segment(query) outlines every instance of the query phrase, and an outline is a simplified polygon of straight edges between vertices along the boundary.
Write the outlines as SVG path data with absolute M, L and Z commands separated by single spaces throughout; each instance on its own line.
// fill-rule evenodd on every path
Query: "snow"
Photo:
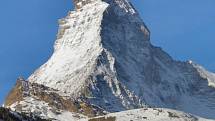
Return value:
M 202 118 L 188 114 L 178 111 L 167 109 L 145 108 L 143 109 L 139 109 L 126 111 L 120 112 L 109 114 L 106 116 L 105 116 L 106 118 L 111 117 L 116 117 L 116 120 L 114 121 L 174 121 L 198 121 L 213 121 L 211 120 Z
M 55 120 L 52 121 L 87 121 L 87 118 L 83 116 L 80 114 L 74 114 L 70 112 L 64 112 L 59 115 L 53 114 L 54 113 L 50 114 L 50 117 L 53 117 Z
M 29 113 L 33 113 L 34 115 L 39 116 L 42 118 L 48 119 L 52 119 L 58 121 L 75 121 L 79 120 L 81 121 L 87 118 L 87 117 L 80 114 L 72 113 L 73 112 L 64 111 L 56 109 L 53 108 L 49 106 L 49 104 L 43 101 L 38 100 L 32 97 L 26 97 L 24 100 L 18 103 L 10 106 L 10 110 L 11 109 L 14 111 Z M 14 107 L 18 105 L 17 104 L 22 105 L 22 109 L 20 110 L 18 110 Z M 55 112 L 57 113 L 54 113 Z
M 84 6 L 82 11 L 77 11 L 75 14 L 74 12 L 67 16 L 67 17 L 63 20 L 67 22 L 59 27 L 61 28 L 65 26 L 70 26 L 70 28 L 66 30 L 62 38 L 58 39 L 55 44 L 55 51 L 54 53 L 47 63 L 43 65 L 40 69 L 30 76 L 28 80 L 31 82 L 42 84 L 67 93 L 68 94 L 78 94 L 86 80 L 88 79 L 96 60 L 97 56 L 101 53 L 102 49 L 100 43 L 101 39 L 99 34 L 101 29 L 100 26 L 102 18 L 102 14 L 108 5 L 102 2 L 95 2 L 95 3 Z

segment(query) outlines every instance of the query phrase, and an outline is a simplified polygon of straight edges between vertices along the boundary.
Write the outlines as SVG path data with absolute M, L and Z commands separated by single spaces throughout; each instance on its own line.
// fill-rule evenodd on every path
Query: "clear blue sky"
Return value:
M 2 103 L 4 98 L 15 82 L 17 77 L 21 75 L 27 78 L 29 75 L 49 58 L 52 52 L 54 42 L 56 37 L 57 29 L 57 19 L 66 16 L 67 12 L 73 8 L 71 0 L 1 0 L 0 3 L 0 58 L 0 103 Z M 215 0 L 134 0 L 132 1 L 139 11 L 143 19 L 150 29 L 152 34 L 151 40 L 154 45 L 160 46 L 172 56 L 178 60 L 186 60 L 190 59 L 204 66 L 211 71 L 215 71 L 215 41 L 214 37 L 215 33 Z

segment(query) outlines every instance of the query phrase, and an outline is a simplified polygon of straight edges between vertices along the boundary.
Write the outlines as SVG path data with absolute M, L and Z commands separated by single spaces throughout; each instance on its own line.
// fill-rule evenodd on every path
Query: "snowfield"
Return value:
M 99 121 L 99 119 L 112 119 L 109 121 L 214 121 L 212 120 L 206 119 L 194 116 L 190 114 L 188 114 L 181 112 L 173 110 L 167 109 L 163 109 L 149 108 L 145 108 L 143 109 L 138 109 L 126 111 L 110 114 L 109 114 L 106 116 L 94 118 L 94 119 L 98 119 L 96 120 Z

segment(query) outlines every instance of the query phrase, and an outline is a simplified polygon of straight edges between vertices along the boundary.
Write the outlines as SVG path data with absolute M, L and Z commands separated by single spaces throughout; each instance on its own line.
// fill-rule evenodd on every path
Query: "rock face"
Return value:
M 191 62 L 181 62 L 173 60 L 168 54 L 164 52 L 161 48 L 153 46 L 150 42 L 150 32 L 139 16 L 138 12 L 134 8 L 131 3 L 127 0 L 74 0 L 76 11 L 71 11 L 68 16 L 59 21 L 59 32 L 54 47 L 54 52 L 51 58 L 28 78 L 28 84 L 25 91 L 28 95 L 21 99 L 11 103 L 5 105 L 15 110 L 21 107 L 20 112 L 33 112 L 39 116 L 51 118 L 56 118 L 60 120 L 61 116 L 74 116 L 77 112 L 86 116 L 96 116 L 105 114 L 111 112 L 115 112 L 138 108 L 149 107 L 169 108 L 183 111 L 208 118 L 215 118 L 215 75 L 207 71 L 202 67 Z
M 22 99 L 26 96 L 28 96 L 28 89 L 29 85 L 28 87 L 28 82 L 23 79 L 25 78 L 19 77 L 17 80 L 16 84 L 12 90 L 10 91 L 10 95 L 7 96 L 5 103 L 5 105 L 11 105 L 22 100 L 24 100 Z
M 19 114 L 21 113 L 14 112 L 8 109 L 0 107 L 0 121 L 49 121 L 51 120 L 42 119 L 38 117 L 31 116 L 31 117 L 24 114 L 25 113 Z

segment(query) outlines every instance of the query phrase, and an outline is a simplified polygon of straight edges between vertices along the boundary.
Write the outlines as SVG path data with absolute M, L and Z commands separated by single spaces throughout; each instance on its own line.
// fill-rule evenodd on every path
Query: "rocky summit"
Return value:
M 199 65 L 191 61 L 184 62 L 176 61 L 159 47 L 153 46 L 150 41 L 150 31 L 140 17 L 137 11 L 128 0 L 74 0 L 75 10 L 70 12 L 65 18 L 59 20 L 59 29 L 56 41 L 54 45 L 54 50 L 53 54 L 49 60 L 35 71 L 28 79 L 19 78 L 16 85 L 9 94 L 5 102 L 4 106 L 16 112 L 35 115 L 42 119 L 64 121 L 76 121 L 80 120 L 87 121 L 127 121 L 127 119 L 140 121 L 151 120 L 159 121 L 162 120 L 169 121 L 173 120 L 180 121 L 195 121 L 199 120 L 206 121 L 206 119 L 199 118 L 199 116 L 209 119 L 215 119 L 215 74 L 208 71 Z

